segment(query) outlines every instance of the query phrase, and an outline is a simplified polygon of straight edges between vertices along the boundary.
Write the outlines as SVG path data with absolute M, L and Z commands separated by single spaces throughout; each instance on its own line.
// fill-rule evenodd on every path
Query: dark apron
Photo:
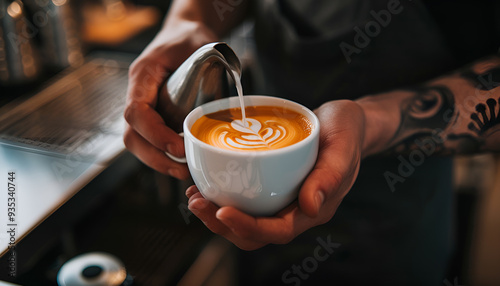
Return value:
M 447 1 L 430 1 L 428 6 L 420 1 L 370 1 L 352 0 L 297 1 L 261 0 L 255 7 L 255 19 L 256 59 L 252 75 L 255 81 L 254 94 L 266 94 L 288 98 L 312 108 L 334 99 L 351 99 L 418 84 L 451 71 L 472 60 L 497 51 L 498 44 L 496 27 L 474 20 L 484 18 L 485 11 L 498 11 L 494 9 L 467 9 L 467 4 L 458 9 L 452 19 L 460 22 L 460 27 L 469 25 L 470 35 L 465 32 L 446 32 L 454 27 L 442 18 L 455 12 Z M 256 251 L 240 253 L 240 285 L 341 285 L 442 285 L 444 279 L 451 281 L 454 277 L 446 277 L 447 266 L 453 249 L 452 228 L 453 200 L 451 184 L 452 158 L 426 157 L 422 165 L 416 166 L 402 182 L 394 183 L 392 189 L 387 178 L 387 171 L 398 175 L 402 160 L 395 155 L 381 158 L 371 158 L 363 161 L 358 179 L 330 222 L 306 232 L 287 245 L 279 246 L 272 245 Z M 339 246 L 326 256 L 315 257 L 316 248 L 329 239 Z M 473 29 L 479 29 L 490 37 L 479 42 Z M 455 45 L 475 39 L 475 45 L 468 44 L 469 50 Z

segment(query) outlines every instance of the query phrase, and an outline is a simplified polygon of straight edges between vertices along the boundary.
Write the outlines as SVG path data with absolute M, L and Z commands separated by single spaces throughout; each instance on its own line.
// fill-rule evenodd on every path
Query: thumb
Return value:
M 308 216 L 313 218 L 317 216 L 321 208 L 327 199 L 334 190 L 339 189 L 342 180 L 342 176 L 324 167 L 321 167 L 319 162 L 304 182 L 299 193 L 299 205 L 302 211 Z
M 339 142 L 322 148 L 318 156 L 318 160 L 314 168 L 302 185 L 299 195 L 299 205 L 302 211 L 308 216 L 313 218 L 319 215 L 320 210 L 326 201 L 336 200 L 334 208 L 332 208 L 332 213 L 334 211 L 355 181 L 359 168 L 360 155 L 353 146 L 355 144 L 347 144 L 347 142 Z

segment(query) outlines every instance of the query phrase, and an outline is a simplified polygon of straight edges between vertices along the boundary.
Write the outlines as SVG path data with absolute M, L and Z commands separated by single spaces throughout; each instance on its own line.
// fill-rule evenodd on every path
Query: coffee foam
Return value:
M 277 149 L 291 145 L 300 141 L 307 137 L 311 132 L 312 128 L 311 124 L 307 118 L 299 113 L 288 109 L 278 108 L 271 106 L 261 106 L 257 107 L 247 107 L 246 126 L 241 119 L 241 109 L 237 108 L 221 111 L 206 115 L 197 120 L 191 129 L 191 133 L 200 140 L 213 146 L 225 149 L 245 151 L 257 151 Z

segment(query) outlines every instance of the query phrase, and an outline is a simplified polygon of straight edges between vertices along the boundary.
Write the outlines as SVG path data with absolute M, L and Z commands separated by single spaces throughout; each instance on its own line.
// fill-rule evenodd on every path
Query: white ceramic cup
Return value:
M 188 114 L 183 124 L 186 159 L 192 177 L 197 187 L 205 198 L 219 206 L 233 206 L 244 212 L 254 216 L 269 216 L 275 214 L 296 199 L 301 185 L 313 167 L 317 158 L 319 142 L 319 120 L 312 111 L 297 103 L 280 98 L 268 96 L 244 95 L 245 106 L 276 106 L 277 113 L 283 107 L 296 111 L 305 116 L 312 124 L 313 128 L 311 134 L 301 141 L 280 149 L 261 151 L 237 151 L 218 148 L 203 142 L 195 137 L 190 130 L 195 121 L 204 115 L 226 109 L 240 107 L 239 97 L 230 97 L 210 102 L 196 108 Z

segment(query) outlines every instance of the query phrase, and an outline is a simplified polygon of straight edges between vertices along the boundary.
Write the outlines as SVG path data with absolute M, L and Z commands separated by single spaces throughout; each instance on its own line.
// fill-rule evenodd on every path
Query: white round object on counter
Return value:
M 127 272 L 122 262 L 114 256 L 106 253 L 98 252 L 93 252 L 77 256 L 67 261 L 61 268 L 57 276 L 57 282 L 59 286 L 75 286 L 79 285 L 86 286 L 103 286 L 120 285 L 127 279 Z

